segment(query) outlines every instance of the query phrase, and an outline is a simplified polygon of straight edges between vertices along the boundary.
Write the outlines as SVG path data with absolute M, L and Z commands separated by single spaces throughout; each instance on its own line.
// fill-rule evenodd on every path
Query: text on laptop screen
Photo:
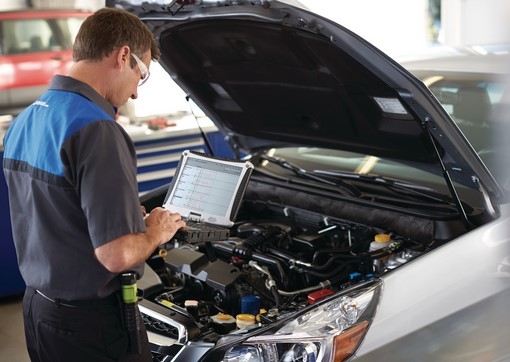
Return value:
M 175 191 L 170 200 L 170 204 L 186 208 L 197 212 L 216 215 L 226 215 L 227 213 L 241 173 L 243 168 L 231 165 L 214 162 L 204 159 L 189 158 L 184 166 L 177 182 Z

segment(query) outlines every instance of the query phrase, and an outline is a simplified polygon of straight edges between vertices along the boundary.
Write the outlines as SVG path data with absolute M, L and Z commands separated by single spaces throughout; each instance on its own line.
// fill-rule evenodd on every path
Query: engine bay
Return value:
M 276 189 L 252 179 L 245 195 L 243 203 L 227 239 L 219 241 L 185 242 L 175 239 L 168 243 L 147 261 L 146 274 L 158 281 L 147 284 L 141 280 L 144 301 L 140 304 L 147 330 L 183 342 L 216 342 L 227 335 L 263 327 L 288 316 L 339 291 L 381 276 L 444 243 L 447 238 L 462 232 L 455 220 L 425 218 L 341 202 L 304 193 L 303 198 L 294 190 Z M 161 315 L 169 317 L 162 322 Z M 383 221 L 388 227 L 382 227 Z

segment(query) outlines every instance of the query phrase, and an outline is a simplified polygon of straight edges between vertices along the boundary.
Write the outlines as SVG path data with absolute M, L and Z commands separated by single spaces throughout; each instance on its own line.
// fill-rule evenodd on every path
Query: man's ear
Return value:
M 120 68 L 121 69 L 126 66 L 131 67 L 130 64 L 131 64 L 130 59 L 130 51 L 129 47 L 127 45 L 120 47 L 116 52 L 116 60 L 117 64 Z

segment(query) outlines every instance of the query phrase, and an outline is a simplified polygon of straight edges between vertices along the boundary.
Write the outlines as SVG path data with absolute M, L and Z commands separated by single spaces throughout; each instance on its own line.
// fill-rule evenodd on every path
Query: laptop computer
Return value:
M 180 214 L 187 224 L 186 228 L 181 228 L 176 235 L 177 240 L 188 242 L 216 241 L 228 239 L 232 227 L 254 166 L 248 161 L 221 158 L 194 151 L 184 150 L 181 156 L 174 176 L 170 185 L 163 204 L 163 208 Z

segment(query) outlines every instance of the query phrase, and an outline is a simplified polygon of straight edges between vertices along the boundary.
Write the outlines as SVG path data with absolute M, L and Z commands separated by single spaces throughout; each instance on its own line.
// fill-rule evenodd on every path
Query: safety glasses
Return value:
M 148 79 L 150 75 L 149 69 L 147 67 L 141 60 L 140 58 L 133 53 L 131 53 L 131 54 L 135 60 L 139 68 L 141 76 L 138 86 L 140 86 L 144 84 Z

